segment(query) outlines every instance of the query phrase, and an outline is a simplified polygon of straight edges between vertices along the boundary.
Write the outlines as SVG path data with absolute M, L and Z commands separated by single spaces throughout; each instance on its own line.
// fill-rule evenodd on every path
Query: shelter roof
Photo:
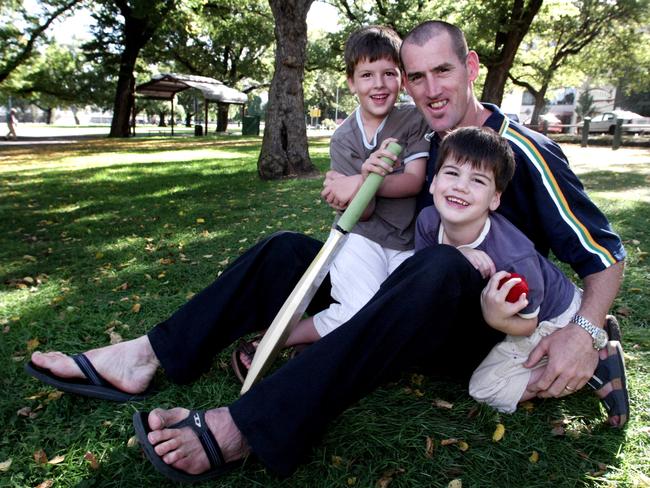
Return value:
M 170 73 L 163 73 L 153 76 L 150 81 L 141 84 L 136 87 L 136 93 L 146 98 L 169 100 L 173 98 L 176 93 L 192 88 L 199 90 L 206 100 L 235 104 L 244 104 L 248 101 L 246 94 L 225 85 L 220 81 L 213 78 L 200 76 Z

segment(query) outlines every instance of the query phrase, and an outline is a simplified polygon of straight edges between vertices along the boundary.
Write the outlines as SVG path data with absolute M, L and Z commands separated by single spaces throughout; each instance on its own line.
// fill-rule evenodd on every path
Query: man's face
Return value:
M 445 32 L 441 32 L 421 46 L 411 43 L 405 43 L 402 47 L 402 61 L 405 71 L 405 87 L 433 131 L 444 133 L 456 127 L 470 125 L 481 125 L 472 120 L 474 114 L 467 111 L 473 98 L 473 82 L 478 75 L 478 56 L 471 50 L 464 60 L 459 59 L 452 47 L 451 37 Z

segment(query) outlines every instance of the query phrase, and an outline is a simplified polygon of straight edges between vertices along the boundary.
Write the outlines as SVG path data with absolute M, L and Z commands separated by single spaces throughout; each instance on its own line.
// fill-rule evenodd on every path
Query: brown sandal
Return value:
M 258 334 L 251 339 L 250 340 L 240 339 L 231 356 L 231 366 L 236 376 L 243 385 L 249 368 L 241 361 L 241 355 L 244 354 L 252 361 L 259 343 L 263 336 L 262 334 Z

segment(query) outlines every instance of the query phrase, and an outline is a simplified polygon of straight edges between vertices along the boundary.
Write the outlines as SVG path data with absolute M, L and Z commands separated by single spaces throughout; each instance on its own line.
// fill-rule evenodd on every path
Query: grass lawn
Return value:
M 322 179 L 261 182 L 255 171 L 260 138 L 157 138 L 120 141 L 101 139 L 68 144 L 0 148 L 0 384 L 4 392 L 0 405 L 0 487 L 138 487 L 174 485 L 158 475 L 132 442 L 132 412 L 157 406 L 203 408 L 231 403 L 238 395 L 239 385 L 229 369 L 229 350 L 218 356 L 211 371 L 192 386 L 175 386 L 158 377 L 162 392 L 144 403 L 123 405 L 58 394 L 22 372 L 32 349 L 76 352 L 141 335 L 208 284 L 249 245 L 282 228 L 325 238 L 333 213 L 318 197 Z M 462 387 L 407 374 L 375 392 L 338 418 L 292 478 L 280 481 L 254 461 L 209 486 L 373 487 L 444 487 L 457 478 L 467 487 L 650 486 L 650 298 L 647 290 L 650 274 L 650 149 L 587 149 L 567 145 L 567 152 L 593 199 L 602 207 L 625 242 L 629 254 L 625 282 L 613 308 L 622 323 L 633 415 L 625 431 L 616 431 L 602 424 L 605 416 L 596 397 L 585 390 L 563 400 L 536 401 L 512 415 L 502 415 L 473 401 Z M 322 171 L 328 166 L 327 140 L 311 141 L 312 158 Z M 498 423 L 505 425 L 505 436 L 497 443 L 491 439 Z

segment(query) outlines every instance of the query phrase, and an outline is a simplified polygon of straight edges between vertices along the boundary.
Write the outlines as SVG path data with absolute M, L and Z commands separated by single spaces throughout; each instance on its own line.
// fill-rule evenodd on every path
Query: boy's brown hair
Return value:
M 400 67 L 399 54 L 402 41 L 398 34 L 391 28 L 384 26 L 373 25 L 359 29 L 351 34 L 345 45 L 344 57 L 346 68 L 346 74 L 348 78 L 352 78 L 357 64 L 362 61 L 374 62 L 380 59 L 388 59 L 394 62 L 396 66 Z
M 507 141 L 491 129 L 484 127 L 461 127 L 450 132 L 445 136 L 439 149 L 436 162 L 435 173 L 437 174 L 444 162 L 450 157 L 460 164 L 468 163 L 474 168 L 492 171 L 494 175 L 496 190 L 501 193 L 506 189 L 514 174 L 516 164 L 513 151 Z

